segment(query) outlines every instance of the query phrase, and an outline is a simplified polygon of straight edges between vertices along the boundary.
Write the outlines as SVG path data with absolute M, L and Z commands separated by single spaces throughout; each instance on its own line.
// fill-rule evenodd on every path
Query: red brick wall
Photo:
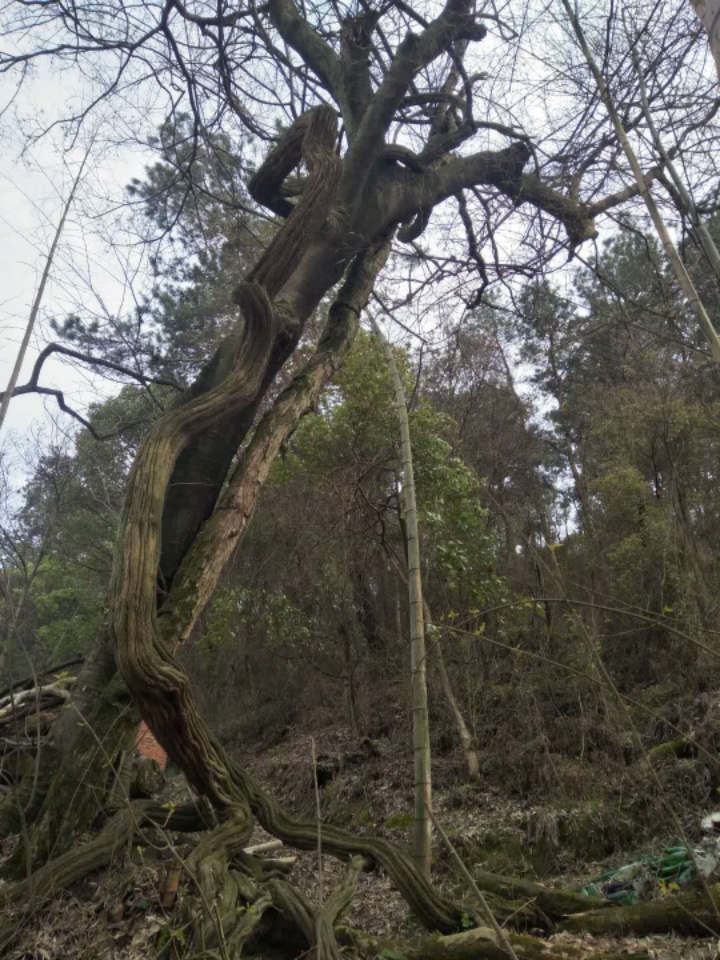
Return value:
M 168 758 L 166 753 L 144 721 L 141 722 L 138 729 L 136 740 L 136 746 L 142 756 L 148 759 L 155 760 L 163 770 L 166 767 Z

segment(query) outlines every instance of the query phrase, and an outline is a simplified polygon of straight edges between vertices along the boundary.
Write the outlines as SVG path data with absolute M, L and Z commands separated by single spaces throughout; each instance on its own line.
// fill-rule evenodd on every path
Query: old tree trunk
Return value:
M 711 52 L 714 59 L 719 81 L 720 79 L 720 0 L 690 0 L 691 5 L 701 20 L 706 31 Z
M 326 824 L 321 832 L 324 851 L 350 861 L 345 879 L 317 913 L 292 886 L 241 852 L 255 821 L 288 845 L 312 850 L 317 842 L 316 824 L 292 820 L 224 751 L 197 710 L 188 678 L 176 655 L 208 603 L 250 520 L 257 495 L 281 446 L 343 360 L 396 232 L 401 241 L 416 241 L 435 205 L 475 187 L 541 210 L 564 226 L 572 246 L 596 235 L 592 212 L 613 206 L 613 197 L 589 206 L 524 172 L 532 153 L 526 137 L 503 128 L 511 143 L 501 149 L 454 153 L 476 130 L 462 57 L 486 35 L 470 0 L 450 0 L 434 21 L 414 21 L 414 29 L 396 46 L 380 80 L 369 71 L 370 42 L 377 15 L 344 24 L 338 50 L 307 24 L 291 0 L 271 0 L 263 9 L 274 31 L 314 75 L 325 100 L 300 115 L 279 138 L 247 185 L 251 197 L 278 217 L 275 236 L 235 292 L 236 325 L 183 397 L 153 425 L 131 469 L 119 531 L 107 630 L 81 672 L 74 698 L 55 725 L 53 749 L 43 755 L 41 777 L 28 779 L 0 808 L 0 829 L 24 836 L 8 871 L 17 879 L 2 895 L 17 903 L 33 892 L 41 899 L 103 864 L 141 831 L 160 825 L 167 830 L 203 831 L 186 870 L 202 903 L 215 903 L 217 917 L 198 908 L 187 950 L 210 951 L 222 942 L 225 955 L 237 956 L 270 916 L 294 932 L 300 945 L 331 957 L 338 952 L 332 927 L 351 898 L 360 869 L 381 865 L 427 930 L 455 935 L 474 912 L 441 898 L 404 852 L 383 841 L 358 837 Z M 140 715 L 210 809 L 162 810 L 150 801 L 118 803 L 117 772 Z M 487 875 L 483 883 L 499 916 L 542 928 L 601 903 Z M 329 303 L 325 328 L 314 352 L 256 424 L 260 402 L 301 339 L 306 322 L 323 300 Z M 428 941 L 414 950 L 416 956 L 505 956 L 488 929 L 445 942 Z M 428 138 L 419 153 L 387 142 L 389 131 L 409 99 L 424 104 Z M 419 73 L 449 53 L 452 66 L 441 90 L 418 94 L 416 82 Z M 169 4 L 157 29 L 168 31 L 167 10 L 206 30 L 232 26 L 226 16 L 195 18 L 180 4 Z M 517 956 L 544 956 L 545 946 L 529 937 L 512 941 Z M 377 946 L 346 933 L 356 951 L 373 953 Z M 78 847 L 75 840 L 91 826 L 101 828 L 94 839 Z M 340 122 L 348 145 L 338 152 Z M 5 945 L 13 932 L 3 929 Z

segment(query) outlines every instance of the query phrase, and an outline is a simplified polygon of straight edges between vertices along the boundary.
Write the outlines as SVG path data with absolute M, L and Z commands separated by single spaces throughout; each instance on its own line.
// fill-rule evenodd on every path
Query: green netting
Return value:
M 630 905 L 648 897 L 660 887 L 674 885 L 682 888 L 697 880 L 699 868 L 705 875 L 711 873 L 716 865 L 715 857 L 704 850 L 691 850 L 681 843 L 665 848 L 660 855 L 647 855 L 631 863 L 608 870 L 579 888 L 579 892 L 588 896 L 603 898 L 619 904 Z

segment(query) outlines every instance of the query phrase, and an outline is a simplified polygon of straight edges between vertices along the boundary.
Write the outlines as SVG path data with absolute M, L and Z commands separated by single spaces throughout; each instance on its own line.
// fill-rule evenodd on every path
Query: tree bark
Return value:
M 196 790 L 211 801 L 221 817 L 249 823 L 254 815 L 268 831 L 288 843 L 305 849 L 316 844 L 317 826 L 291 820 L 228 758 L 197 712 L 186 674 L 172 652 L 190 623 L 213 593 L 225 562 L 229 558 L 247 524 L 262 476 L 274 457 L 278 436 L 286 426 L 291 429 L 304 408 L 292 391 L 280 397 L 276 422 L 270 412 L 266 430 L 260 425 L 228 484 L 226 496 L 198 536 L 174 582 L 171 593 L 187 588 L 188 615 L 169 615 L 161 627 L 156 614 L 156 577 L 161 545 L 161 522 L 165 491 L 181 450 L 226 414 L 228 404 L 240 410 L 256 388 L 254 380 L 263 362 L 270 339 L 273 304 L 271 297 L 296 270 L 306 270 L 296 209 L 279 232 L 266 270 L 261 264 L 238 292 L 245 319 L 244 340 L 233 367 L 221 384 L 179 409 L 170 411 L 153 427 L 138 454 L 129 479 L 111 595 L 111 622 L 118 666 L 144 718 L 172 759 L 178 763 Z M 457 930 L 463 912 L 437 895 L 400 851 L 381 841 L 355 837 L 328 825 L 323 830 L 323 848 L 342 857 L 358 853 L 384 866 L 423 923 L 434 929 Z M 330 315 L 326 340 L 337 348 L 346 342 L 346 335 L 366 303 L 383 260 L 384 243 L 379 239 L 377 248 L 357 257 Z M 308 384 L 295 383 L 301 397 L 313 398 L 325 382 L 322 365 L 309 376 Z M 306 155 L 311 174 L 327 179 L 327 172 L 312 148 Z M 320 227 L 319 219 L 307 213 L 299 221 Z M 311 231 L 306 243 L 315 243 Z
M 344 928 L 338 931 L 338 938 L 341 943 L 353 948 L 362 956 L 371 958 L 400 955 L 409 960 L 508 960 L 509 952 L 499 941 L 495 933 L 487 927 L 478 927 L 454 935 L 409 941 L 381 940 Z M 565 943 L 548 943 L 532 936 L 509 933 L 509 941 L 517 960 L 613 960 L 643 960 L 649 956 L 648 951 L 642 949 L 629 953 L 625 950 L 597 953 L 596 949 Z
M 720 81 L 720 0 L 690 0 L 691 5 L 702 22 L 708 36 L 709 45 L 714 59 L 717 72 Z
M 707 892 L 703 890 L 694 890 L 690 892 L 667 896 L 655 901 L 576 914 L 568 918 L 562 925 L 563 930 L 579 934 L 626 936 L 644 936 L 673 933 L 683 936 L 706 936 L 720 933 L 720 923 L 716 906 L 710 900 Z M 720 903 L 720 883 L 707 888 L 715 903 Z

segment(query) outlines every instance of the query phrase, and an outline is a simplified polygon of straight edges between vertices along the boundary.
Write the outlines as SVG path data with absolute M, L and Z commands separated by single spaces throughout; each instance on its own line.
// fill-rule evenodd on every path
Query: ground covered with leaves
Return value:
M 183 876 L 177 896 L 169 906 L 166 893 L 171 868 L 187 857 L 191 845 L 172 846 L 161 831 L 147 831 L 147 842 L 126 847 L 107 869 L 94 873 L 49 901 L 18 904 L 12 917 L 18 933 L 8 957 L 12 960 L 79 960 L 90 956 L 105 960 L 132 960 L 154 956 L 173 957 L 173 944 L 182 945 L 189 920 L 183 906 L 192 891 L 192 880 Z M 576 850 L 563 850 L 558 837 L 573 811 L 542 809 L 518 798 L 508 799 L 495 790 L 464 784 L 453 761 L 440 759 L 436 765 L 436 815 L 471 871 L 479 868 L 576 887 L 611 866 L 650 850 L 618 850 L 604 860 L 583 859 Z M 393 739 L 365 741 L 337 731 L 318 734 L 315 740 L 323 818 L 405 844 L 409 838 L 411 789 L 402 751 Z M 384 941 L 413 939 L 423 933 L 404 901 L 381 871 L 362 873 L 356 895 L 343 923 Z M 302 815 L 313 815 L 314 801 L 311 738 L 289 739 L 245 760 L 288 809 Z M 720 953 L 717 938 L 687 941 L 676 937 L 628 938 L 621 940 L 556 933 L 547 944 L 576 944 L 590 955 L 621 951 L 658 960 L 714 960 Z M 312 902 L 317 902 L 319 870 L 317 853 L 284 848 L 266 852 L 265 857 L 294 857 L 289 877 Z M 473 895 L 438 837 L 433 880 L 453 896 L 469 901 Z M 171 807 L 191 797 L 182 775 L 169 771 L 162 799 Z M 328 891 L 339 881 L 343 868 L 334 858 L 322 857 L 323 888 Z M 249 845 L 263 844 L 272 839 L 258 827 Z M 667 836 L 658 836 L 656 850 L 669 840 Z

